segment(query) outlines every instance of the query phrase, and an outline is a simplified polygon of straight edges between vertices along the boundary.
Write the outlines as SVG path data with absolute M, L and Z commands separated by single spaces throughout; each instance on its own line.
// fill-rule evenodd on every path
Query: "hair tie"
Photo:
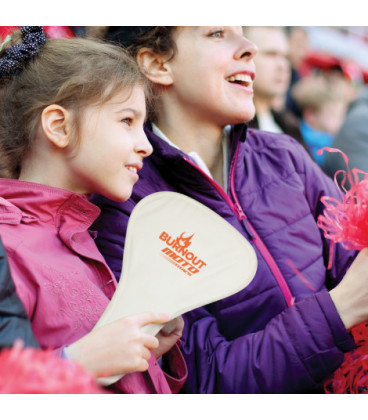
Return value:
M 21 26 L 22 38 L 22 42 L 7 49 L 0 61 L 0 77 L 8 77 L 17 74 L 22 70 L 24 65 L 33 55 L 37 54 L 46 41 L 46 37 L 41 26 Z

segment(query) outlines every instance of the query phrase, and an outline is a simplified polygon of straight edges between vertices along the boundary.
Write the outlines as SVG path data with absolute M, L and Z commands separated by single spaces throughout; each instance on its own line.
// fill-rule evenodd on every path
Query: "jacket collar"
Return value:
M 54 224 L 58 229 L 65 220 L 65 216 L 77 223 L 80 223 L 89 227 L 98 216 L 100 212 L 99 208 L 88 201 L 87 196 L 82 195 L 61 189 L 39 184 L 11 179 L 0 178 L 0 223 L 9 223 L 13 224 L 39 222 L 49 223 Z

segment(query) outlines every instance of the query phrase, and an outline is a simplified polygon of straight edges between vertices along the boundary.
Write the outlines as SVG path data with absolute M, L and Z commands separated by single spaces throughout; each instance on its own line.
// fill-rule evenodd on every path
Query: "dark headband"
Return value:
M 124 47 L 129 47 L 133 43 L 136 38 L 154 28 L 156 28 L 152 26 L 110 26 L 107 33 L 107 39 L 117 42 Z
M 11 47 L 6 50 L 3 56 L 0 60 L 0 77 L 8 77 L 17 74 L 22 70 L 24 65 L 33 55 L 37 54 L 46 41 L 46 37 L 41 26 L 21 26 L 22 38 L 22 42 Z

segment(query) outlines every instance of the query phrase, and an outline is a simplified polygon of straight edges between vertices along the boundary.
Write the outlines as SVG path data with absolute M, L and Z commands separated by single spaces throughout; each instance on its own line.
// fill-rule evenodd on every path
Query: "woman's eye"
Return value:
M 220 29 L 222 30 L 217 30 L 211 33 L 210 36 L 216 38 L 223 38 L 224 36 L 224 30 Z

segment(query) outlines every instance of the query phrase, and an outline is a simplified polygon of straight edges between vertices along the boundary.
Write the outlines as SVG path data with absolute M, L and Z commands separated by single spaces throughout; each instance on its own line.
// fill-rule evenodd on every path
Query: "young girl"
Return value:
M 78 362 L 97 377 L 105 375 L 126 374 L 115 386 L 121 392 L 177 392 L 185 378 L 186 368 L 176 344 L 183 327 L 182 320 L 178 319 L 171 334 L 154 337 L 141 333 L 140 327 L 149 323 L 161 323 L 169 321 L 165 314 L 145 313 L 125 318 L 90 332 L 102 314 L 116 288 L 116 280 L 95 245 L 90 227 L 99 213 L 99 209 L 88 201 L 88 194 L 94 192 L 105 195 L 111 200 L 120 201 L 128 199 L 143 164 L 143 159 L 151 153 L 152 149 L 143 131 L 143 124 L 146 114 L 146 98 L 147 86 L 136 65 L 120 48 L 85 39 L 60 39 L 46 40 L 41 27 L 23 27 L 21 36 L 15 32 L 3 45 L 0 54 L 1 87 L 0 92 L 0 142 L 2 154 L 2 178 L 0 182 L 0 234 L 7 252 L 17 291 L 31 320 L 33 331 L 42 348 L 53 348 Z M 169 373 L 163 373 L 155 359 L 172 349 L 162 361 Z
M 248 287 L 233 296 L 186 314 L 182 348 L 188 367 L 188 379 L 183 390 L 195 393 L 286 393 L 315 391 L 317 386 L 342 363 L 345 352 L 354 347 L 354 342 L 346 329 L 368 318 L 368 252 L 363 250 L 343 280 L 344 274 L 356 255 L 337 245 L 332 270 L 327 270 L 329 243 L 318 229 L 316 221 L 323 208 L 319 198 L 324 195 L 338 197 L 339 193 L 335 186 L 310 159 L 303 148 L 290 137 L 247 129 L 245 123 L 254 117 L 253 86 L 255 67 L 252 60 L 258 49 L 242 35 L 242 27 L 132 27 L 129 39 L 122 33 L 122 44 L 130 47 L 145 75 L 152 83 L 157 94 L 154 114 L 145 130 L 155 152 L 147 159 L 130 201 L 120 204 L 98 196 L 94 202 L 101 206 L 102 214 L 95 226 L 99 230 L 98 245 L 118 279 L 124 242 L 116 232 L 124 232 L 134 204 L 147 195 L 160 190 L 174 190 L 198 200 L 218 213 L 250 241 L 258 256 L 258 269 L 255 277 Z M 134 39 L 133 31 L 140 32 Z

